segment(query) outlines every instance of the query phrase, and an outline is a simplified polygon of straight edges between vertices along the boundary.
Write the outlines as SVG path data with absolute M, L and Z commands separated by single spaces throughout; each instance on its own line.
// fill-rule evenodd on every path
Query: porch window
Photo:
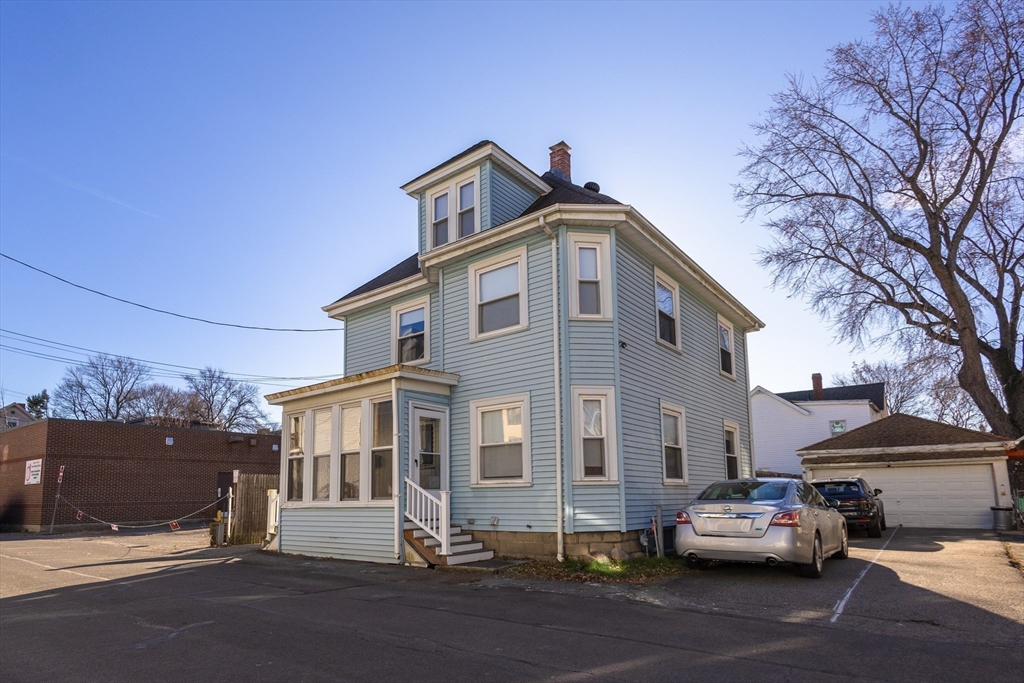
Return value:
M 288 501 L 303 501 L 304 435 L 304 414 L 290 416 L 289 424 L 289 452 L 287 462 L 287 469 Z
M 684 483 L 688 480 L 687 471 L 685 439 L 685 411 L 683 407 L 662 401 L 662 434 L 664 465 L 664 475 L 665 483 Z
M 313 501 L 326 501 L 330 499 L 330 491 L 331 477 L 330 473 L 331 457 L 331 445 L 332 413 L 331 409 L 313 411 L 314 430 L 313 441 Z
M 393 410 L 391 401 L 380 401 L 372 404 L 373 421 L 371 459 L 371 497 L 375 500 L 392 499 L 393 446 Z
M 339 479 L 341 491 L 340 500 L 359 500 L 360 496 L 361 421 L 361 405 L 341 407 L 341 430 L 340 475 Z
M 658 271 L 656 271 L 655 290 L 658 341 L 674 348 L 679 348 L 678 329 L 678 289 L 675 284 Z
M 526 278 L 526 247 L 504 255 L 470 266 L 471 314 L 471 339 L 498 333 L 514 331 L 526 327 L 527 315 L 525 284 Z
M 613 387 L 584 387 L 576 386 L 572 388 L 573 397 L 574 447 L 574 480 L 608 482 L 617 480 L 617 450 L 615 445 L 614 391 Z
M 429 296 L 418 299 L 392 308 L 393 350 L 393 363 L 418 364 L 429 360 Z
M 736 479 L 740 477 L 740 473 L 738 451 L 738 436 L 739 428 L 737 423 L 724 421 L 725 452 L 726 468 L 726 479 Z
M 720 351 L 720 370 L 725 375 L 734 378 L 733 345 L 733 328 L 731 324 L 719 315 L 718 322 L 718 328 Z
M 528 394 L 473 401 L 470 408 L 473 419 L 471 426 L 471 439 L 473 454 L 471 465 L 471 483 L 475 485 L 517 485 L 528 484 L 530 479 L 529 410 Z

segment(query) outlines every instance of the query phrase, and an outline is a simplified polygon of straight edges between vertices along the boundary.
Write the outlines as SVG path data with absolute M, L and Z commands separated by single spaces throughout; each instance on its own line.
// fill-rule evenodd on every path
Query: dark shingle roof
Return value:
M 895 414 L 803 448 L 800 451 L 908 447 L 959 444 L 993 443 L 1009 440 L 986 432 L 980 432 L 905 414 Z
M 885 406 L 884 393 L 884 383 L 871 383 L 867 384 L 833 387 L 823 389 L 823 400 L 830 401 L 869 400 L 879 410 L 883 410 Z M 813 402 L 813 391 L 809 390 L 777 393 L 774 395 L 792 402 Z
M 406 279 L 420 273 L 418 254 L 414 254 L 398 264 L 340 298 L 337 302 L 343 301 Z
M 622 204 L 611 197 L 574 184 L 553 174 L 549 171 L 543 174 L 542 179 L 553 188 L 552 191 L 540 197 L 520 215 L 526 215 L 558 203 L 575 204 Z
M 435 171 L 455 161 L 460 158 L 473 152 L 487 145 L 495 144 L 489 140 L 482 140 L 445 161 L 439 164 L 404 184 L 407 185 L 411 184 L 429 175 Z M 500 149 L 497 145 L 494 146 Z

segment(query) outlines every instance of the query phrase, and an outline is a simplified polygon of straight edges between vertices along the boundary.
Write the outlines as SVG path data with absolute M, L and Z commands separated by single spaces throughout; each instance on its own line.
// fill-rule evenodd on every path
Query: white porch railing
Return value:
M 433 537 L 439 541 L 440 545 L 439 555 L 449 555 L 451 550 L 450 535 L 450 491 L 440 491 L 440 499 L 424 489 L 405 476 L 406 496 L 406 505 L 405 516 Z

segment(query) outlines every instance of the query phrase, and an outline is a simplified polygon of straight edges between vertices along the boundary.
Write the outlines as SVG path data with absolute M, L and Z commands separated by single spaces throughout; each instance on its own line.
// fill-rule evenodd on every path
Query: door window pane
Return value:
M 314 487 L 313 500 L 329 500 L 330 494 L 330 455 L 318 456 L 313 458 L 313 469 Z
M 441 486 L 440 420 L 436 418 L 420 417 L 419 424 L 419 444 L 420 450 L 418 458 L 419 482 L 420 486 L 429 490 L 439 490 Z

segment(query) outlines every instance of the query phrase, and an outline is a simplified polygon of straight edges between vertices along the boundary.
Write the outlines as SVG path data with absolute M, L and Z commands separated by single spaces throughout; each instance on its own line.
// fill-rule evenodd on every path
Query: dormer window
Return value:
M 428 203 L 429 249 L 437 248 L 455 240 L 471 236 L 480 230 L 479 199 L 478 171 L 474 171 L 457 177 L 447 184 L 437 188 L 428 195 Z

